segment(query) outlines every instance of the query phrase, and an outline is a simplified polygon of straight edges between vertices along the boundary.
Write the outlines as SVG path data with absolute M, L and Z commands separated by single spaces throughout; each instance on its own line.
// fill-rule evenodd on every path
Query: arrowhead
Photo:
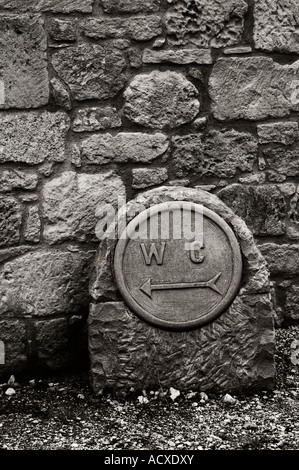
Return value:
M 141 291 L 145 293 L 145 294 L 151 298 L 152 297 L 151 293 L 152 295 L 151 282 L 151 278 L 149 278 L 140 288 Z
M 215 276 L 209 281 L 207 282 L 207 286 L 213 290 L 221 295 L 222 295 L 221 291 L 217 288 L 216 284 L 215 284 L 221 275 L 221 273 L 219 273 Z

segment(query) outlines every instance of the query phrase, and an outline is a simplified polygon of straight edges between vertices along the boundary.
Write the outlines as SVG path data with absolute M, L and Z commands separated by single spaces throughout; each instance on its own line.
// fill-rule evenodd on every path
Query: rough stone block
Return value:
M 299 135 L 299 130 L 298 123 L 294 121 L 290 122 L 279 122 L 275 123 L 261 124 L 257 126 L 257 130 L 259 139 L 259 143 L 264 144 L 273 143 L 271 142 L 280 143 L 286 145 L 292 144 L 298 139 Z
M 198 113 L 200 106 L 198 99 L 198 92 L 194 85 L 190 82 L 181 74 L 169 71 L 165 72 L 154 71 L 148 74 L 137 75 L 126 90 L 124 94 L 125 100 L 124 113 L 127 118 L 134 122 L 148 127 L 161 129 L 165 127 L 174 128 L 191 121 Z
M 298 33 L 299 23 L 299 8 L 297 0 L 286 0 L 282 2 L 278 0 L 255 0 L 254 5 L 254 39 L 256 48 L 272 52 L 276 51 L 281 52 L 290 52 L 299 53 L 299 37 Z
M 168 173 L 166 168 L 161 168 L 145 169 L 142 168 L 138 169 L 133 169 L 133 176 L 132 187 L 135 189 L 140 189 L 152 186 L 158 185 L 164 182 L 168 179 Z
M 274 148 L 270 148 L 262 150 L 262 155 L 264 158 L 268 169 L 273 172 L 276 173 L 282 177 L 290 176 L 290 177 L 299 175 L 299 164 L 298 166 L 299 158 L 299 154 L 297 149 L 291 150 L 287 150 L 283 147 L 278 147 Z
M 208 65 L 213 63 L 210 49 L 190 49 L 168 50 L 157 50 L 145 49 L 142 60 L 146 64 L 150 64 L 171 63 L 180 65 L 189 64 L 193 63 L 201 65 Z
M 66 320 L 63 318 L 59 319 L 55 319 L 35 322 L 37 348 L 38 352 L 38 357 L 42 366 L 48 366 L 51 370 L 60 369 L 68 364 L 68 328 Z
M 47 104 L 49 99 L 49 83 L 47 67 L 47 60 L 46 49 L 47 45 L 45 32 L 43 26 L 43 20 L 38 16 L 17 15 L 5 16 L 0 16 L 0 59 L 1 79 L 3 83 L 4 91 L 4 98 L 0 103 L 0 109 L 17 108 L 36 108 Z
M 24 112 L 20 112 L 15 114 L 5 113 L 0 113 L 0 163 L 11 162 L 20 162 L 32 165 L 41 163 L 46 160 L 50 162 L 61 162 L 65 160 L 65 140 L 66 134 L 69 128 L 69 118 L 64 112 L 51 113 L 46 111 L 40 112 L 35 111 L 30 113 Z
M 15 374 L 20 371 L 25 367 L 27 361 L 26 350 L 26 328 L 23 322 L 19 320 L 9 319 L 4 319 L 0 321 L 0 339 L 4 344 L 5 360 L 5 364 L 0 366 L 0 376 L 3 377 L 11 374 Z
M 75 41 L 77 37 L 76 31 L 76 27 L 74 22 L 65 20 L 62 20 L 55 18 L 51 20 L 50 30 L 50 34 L 52 38 L 56 41 Z
M 51 250 L 39 249 L 25 254 L 5 263 L 0 270 L 0 297 L 1 313 L 16 317 L 27 316 L 36 316 L 41 317 L 62 314 L 66 315 L 83 310 L 88 304 L 88 277 L 91 259 L 94 255 L 93 251 L 88 252 L 78 251 L 72 252 L 64 250 Z
M 65 13 L 79 12 L 86 13 L 91 13 L 94 0 L 25 0 L 0 0 L 0 8 L 11 10 L 13 9 L 17 11 L 17 12 L 22 11 L 46 12 Z
M 102 0 L 102 4 L 105 12 L 110 13 L 140 13 L 138 12 L 144 13 L 156 11 L 160 8 L 160 0 Z
M 96 212 L 97 208 L 107 204 L 117 205 L 118 197 L 125 198 L 125 189 L 121 179 L 111 171 L 106 173 L 92 174 L 77 174 L 71 170 L 63 173 L 59 176 L 45 183 L 42 193 L 43 201 L 44 233 L 44 239 L 49 243 L 53 243 L 64 240 L 76 240 L 81 241 L 96 240 L 95 231 L 98 220 L 96 216 Z
M 26 241 L 31 242 L 37 243 L 40 241 L 41 223 L 39 215 L 39 211 L 37 206 L 31 206 L 28 210 L 28 214 L 25 226 L 24 237 Z
M 174 170 L 177 177 L 182 177 L 196 173 L 202 176 L 214 176 L 226 178 L 230 178 L 235 176 L 238 170 L 244 171 L 251 171 L 256 160 L 257 156 L 257 143 L 255 139 L 251 134 L 243 132 L 241 133 L 233 130 L 221 132 L 215 130 L 208 133 L 205 137 L 200 134 L 191 134 L 184 136 L 176 136 L 172 138 L 173 150 L 173 160 Z
M 278 275 L 289 276 L 299 275 L 299 265 L 298 261 L 299 257 L 299 246 L 295 244 L 293 245 L 284 244 L 280 245 L 273 243 L 260 244 L 259 248 L 266 259 L 269 267 L 270 273 L 273 275 L 280 274 Z
M 223 47 L 238 44 L 242 37 L 244 26 L 244 18 L 248 7 L 246 2 L 242 0 L 223 0 L 220 2 L 216 0 L 172 0 L 170 5 L 166 14 L 166 27 L 169 43 L 177 45 L 188 44 L 194 44 L 198 47 Z
M 285 317 L 292 320 L 299 320 L 299 311 L 298 307 L 299 303 L 299 286 L 293 285 L 292 285 L 287 288 L 286 292 L 285 313 Z
M 78 110 L 73 123 L 73 131 L 78 132 L 84 132 L 110 129 L 111 128 L 117 128 L 121 126 L 122 122 L 120 117 L 117 112 L 115 108 L 107 106 L 108 107 L 96 107 L 80 109 Z
M 52 64 L 58 75 L 69 87 L 76 100 L 95 99 L 105 99 L 113 97 L 123 88 L 126 80 L 126 76 L 124 72 L 126 67 L 126 63 L 122 52 L 115 47 L 111 46 L 104 46 L 89 44 L 80 44 L 79 46 L 67 48 L 56 53 L 52 57 Z
M 220 191 L 218 195 L 237 215 L 243 219 L 255 235 L 263 236 L 270 235 L 276 236 L 285 234 L 286 230 L 285 221 L 286 223 L 286 203 L 283 195 L 275 185 L 244 186 L 240 184 L 233 184 Z
M 3 197 L 3 195 L 0 199 L 0 246 L 8 246 L 16 244 L 19 242 L 22 217 L 22 213 L 20 205 L 15 198 L 11 197 Z
M 162 21 L 159 15 L 148 15 L 146 16 L 141 16 L 130 18 L 94 18 L 86 20 L 81 26 L 84 35 L 91 38 L 96 39 L 123 38 L 125 35 L 132 39 L 140 41 L 145 41 L 150 40 L 159 35 L 162 34 Z
M 124 163 L 132 161 L 133 162 L 148 163 L 152 161 L 165 153 L 168 148 L 169 143 L 167 138 L 164 134 L 158 133 L 153 134 L 137 133 L 119 133 L 114 136 L 110 134 L 94 135 L 84 140 L 76 147 L 74 151 L 78 151 L 80 160 L 83 159 L 90 164 Z
M 50 82 L 54 99 L 57 105 L 69 111 L 72 107 L 72 103 L 70 93 L 62 81 L 55 77 L 53 78 L 52 78 Z
M 299 101 L 293 99 L 294 89 L 293 85 L 294 81 L 299 80 L 299 61 L 289 64 L 284 65 L 274 62 L 270 57 L 248 57 L 244 58 L 234 57 L 217 60 L 210 77 L 209 90 L 212 101 L 212 110 L 215 117 L 220 120 L 246 119 L 253 120 L 258 120 L 265 119 L 269 117 L 279 117 L 288 116 L 291 112 L 299 109 Z
M 23 171 L 13 170 L 2 170 L 0 173 L 0 192 L 6 192 L 10 191 L 14 189 L 20 189 L 31 190 L 36 189 L 38 182 L 38 177 L 36 174 Z

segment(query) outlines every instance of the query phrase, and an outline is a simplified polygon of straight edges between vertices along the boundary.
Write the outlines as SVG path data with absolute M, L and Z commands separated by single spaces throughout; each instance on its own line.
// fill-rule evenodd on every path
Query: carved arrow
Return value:
M 173 283 L 157 284 L 155 285 L 151 283 L 151 278 L 148 279 L 140 288 L 141 291 L 151 298 L 152 298 L 152 290 L 167 290 L 174 289 L 197 288 L 209 288 L 222 295 L 222 294 L 219 290 L 216 285 L 217 280 L 218 280 L 222 273 L 221 272 L 209 280 L 200 282 L 180 283 Z

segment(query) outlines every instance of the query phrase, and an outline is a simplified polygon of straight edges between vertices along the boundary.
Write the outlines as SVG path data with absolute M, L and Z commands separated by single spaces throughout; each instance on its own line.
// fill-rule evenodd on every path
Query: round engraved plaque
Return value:
M 242 260 L 239 245 L 233 232 L 226 222 L 214 212 L 199 204 L 188 202 L 175 201 L 155 205 L 136 216 L 127 226 L 116 246 L 114 258 L 114 270 L 116 282 L 124 300 L 131 310 L 144 320 L 156 326 L 169 329 L 184 330 L 199 327 L 217 318 L 230 304 L 238 292 L 242 273 Z

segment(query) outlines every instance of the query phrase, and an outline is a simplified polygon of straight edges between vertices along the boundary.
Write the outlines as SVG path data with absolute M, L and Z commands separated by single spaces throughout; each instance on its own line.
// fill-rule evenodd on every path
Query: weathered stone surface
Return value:
M 74 152 L 78 154 L 79 160 L 84 159 L 87 163 L 94 164 L 121 163 L 124 162 L 137 162 L 148 163 L 165 153 L 169 145 L 167 137 L 163 134 L 159 133 L 152 134 L 138 133 L 119 133 L 114 136 L 110 134 L 94 135 L 82 141 L 79 145 L 74 148 Z
M 62 20 L 55 18 L 51 20 L 50 30 L 50 34 L 52 38 L 56 41 L 75 41 L 77 37 L 76 31 L 76 27 L 74 22 L 66 20 Z
M 47 104 L 49 97 L 49 91 L 46 49 L 47 45 L 45 32 L 43 26 L 43 21 L 39 16 L 15 15 L 10 16 L 0 16 L 0 57 L 1 79 L 4 84 L 4 99 L 0 103 L 0 109 L 15 108 L 35 108 Z
M 126 67 L 126 63 L 122 52 L 113 46 L 107 46 L 103 47 L 99 45 L 85 44 L 78 45 L 80 46 L 67 48 L 56 53 L 52 57 L 52 64 L 59 76 L 69 87 L 73 94 L 75 99 L 79 100 L 92 99 L 106 99 L 114 96 L 123 88 L 126 78 L 124 71 Z
M 216 130 L 210 132 L 204 137 L 200 134 L 191 134 L 184 136 L 176 136 L 172 139 L 173 149 L 173 160 L 174 170 L 177 177 L 183 177 L 195 172 L 203 176 L 231 177 L 235 176 L 238 170 L 245 171 L 251 171 L 256 158 L 257 150 L 257 143 L 254 137 L 250 134 L 245 132 L 241 133 L 233 130 L 221 132 Z
M 0 200 L 0 246 L 8 246 L 13 245 L 18 243 L 20 237 L 20 233 L 22 214 L 20 206 L 16 199 L 12 197 L 1 197 Z
M 0 262 L 1 264 L 5 261 L 12 259 L 16 257 L 24 254 L 35 249 L 36 248 L 31 245 L 20 245 L 22 246 L 12 247 L 0 250 Z
M 289 115 L 292 110 L 299 110 L 299 105 L 298 101 L 292 99 L 294 91 L 292 84 L 295 80 L 299 80 L 299 60 L 290 65 L 282 65 L 267 57 L 254 57 L 238 58 L 232 57 L 218 60 L 214 67 L 210 78 L 209 87 L 210 94 L 212 101 L 212 110 L 215 117 L 220 120 L 244 119 L 255 120 L 264 119 L 268 117 L 280 117 Z
M 154 71 L 149 74 L 145 74 L 137 75 L 126 90 L 124 94 L 126 101 L 124 107 L 124 113 L 126 117 L 132 121 L 145 126 L 153 128 L 176 127 L 191 121 L 197 114 L 201 105 L 197 99 L 198 93 L 194 85 L 190 82 L 181 74 L 169 71 L 166 72 Z
M 39 360 L 43 366 L 48 366 L 51 370 L 60 369 L 68 364 L 68 328 L 66 320 L 67 319 L 61 318 L 59 319 L 43 320 L 35 322 L 36 336 L 36 340 Z
M 102 4 L 105 12 L 112 13 L 130 13 L 149 12 L 158 11 L 160 4 L 160 0 L 102 0 Z
M 45 161 L 60 162 L 65 161 L 65 139 L 69 126 L 69 118 L 64 112 L 50 113 L 46 111 L 40 112 L 20 112 L 15 114 L 5 113 L 0 113 L 0 163 L 9 162 L 23 162 L 32 165 L 38 164 Z
M 84 35 L 91 38 L 96 39 L 121 38 L 127 36 L 132 39 L 140 41 L 149 40 L 157 36 L 162 33 L 162 21 L 159 15 L 149 15 L 147 16 L 141 16 L 134 18 L 94 18 L 86 20 L 81 26 Z
M 263 150 L 262 154 L 265 160 L 270 171 L 274 171 L 281 176 L 295 176 L 299 175 L 299 153 L 298 149 L 291 150 L 287 150 L 283 147 L 278 148 L 271 148 Z
M 299 256 L 299 245 L 292 245 L 284 244 L 280 245 L 273 243 L 266 243 L 259 246 L 262 253 L 266 259 L 268 263 L 269 269 L 272 274 L 280 274 L 284 276 L 288 275 L 293 276 L 299 274 L 299 266 L 298 262 Z
M 95 254 L 92 252 L 57 250 L 48 251 L 44 249 L 40 249 L 25 254 L 4 264 L 0 271 L 0 293 L 1 313 L 16 317 L 27 316 L 44 316 L 62 314 L 70 314 L 84 309 L 88 304 L 88 296 L 87 296 L 90 261 Z
M 23 171 L 15 170 L 2 170 L 0 173 L 0 192 L 6 192 L 10 191 L 14 189 L 21 189 L 32 190 L 36 188 L 38 181 L 38 177 L 36 174 Z
M 105 204 L 117 205 L 117 197 L 125 197 L 125 189 L 121 179 L 112 172 L 96 174 L 77 174 L 71 171 L 66 171 L 59 176 L 45 183 L 42 193 L 43 197 L 44 239 L 49 243 L 53 243 L 67 239 L 72 240 L 85 241 L 91 239 L 96 241 L 95 232 L 97 221 L 95 213 L 97 208 Z
M 62 83 L 63 82 L 55 77 L 50 80 L 53 96 L 55 101 L 57 105 L 69 111 L 72 107 L 72 103 L 71 99 L 70 94 L 66 87 L 63 83 Z
M 224 0 L 220 2 L 216 0 L 173 0 L 166 14 L 166 28 L 170 44 L 180 45 L 189 43 L 194 44 L 199 47 L 222 47 L 236 44 L 241 40 L 244 27 L 244 17 L 248 8 L 246 2 L 242 0 Z
M 294 143 L 298 139 L 299 135 L 299 130 L 298 123 L 294 121 L 289 122 L 282 122 L 262 124 L 258 125 L 257 130 L 260 144 L 265 144 L 274 142 L 277 143 L 281 143 L 285 145 L 289 145 Z
M 285 0 L 283 3 L 278 0 L 256 0 L 254 6 L 254 39 L 256 48 L 268 51 L 291 52 L 299 53 L 298 33 L 299 21 L 299 9 L 297 0 Z
M 27 359 L 26 352 L 26 328 L 23 322 L 19 320 L 5 319 L 0 321 L 0 340 L 3 341 L 5 350 L 5 365 L 1 365 L 0 370 L 0 376 L 6 376 L 10 373 L 15 374 L 23 369 L 26 364 Z
M 136 47 L 133 47 L 128 50 L 128 55 L 130 66 L 134 68 L 139 68 L 143 65 L 142 56 L 142 50 Z
M 284 197 L 275 185 L 246 186 L 239 184 L 233 184 L 220 191 L 218 195 L 235 213 L 243 219 L 255 235 L 263 236 L 270 235 L 276 236 L 285 234 L 286 229 L 285 225 L 286 215 L 286 203 Z
M 240 294 L 235 299 L 229 308 L 215 321 L 199 329 L 186 332 L 173 332 L 151 326 L 132 313 L 122 302 L 111 302 L 106 299 L 117 298 L 110 266 L 116 240 L 105 240 L 101 243 L 96 259 L 90 286 L 90 291 L 93 298 L 104 302 L 92 305 L 89 320 L 89 350 L 91 354 L 91 368 L 94 391 L 98 392 L 107 387 L 118 389 L 128 389 L 132 386 L 136 389 L 163 387 L 173 387 L 184 390 L 197 389 L 221 392 L 252 388 L 272 388 L 275 370 L 273 358 L 274 340 L 272 310 L 269 281 L 265 261 L 256 247 L 252 236 L 243 221 L 239 218 L 215 196 L 204 191 L 177 187 L 163 187 L 140 194 L 127 205 L 128 214 L 133 207 L 137 213 L 141 207 L 147 208 L 153 205 L 172 200 L 189 201 L 203 204 L 208 208 L 215 211 L 231 225 L 238 239 L 244 260 L 244 272 Z M 101 281 L 106 280 L 106 289 Z
M 80 109 L 78 110 L 73 123 L 73 131 L 77 132 L 81 132 L 103 130 L 120 127 L 122 123 L 121 119 L 117 112 L 115 108 L 109 106 L 105 107 L 96 107 Z
M 289 319 L 295 320 L 299 320 L 299 311 L 298 307 L 299 303 L 299 286 L 293 285 L 292 285 L 287 288 L 286 292 L 285 311 L 285 317 Z
M 211 53 L 209 49 L 190 49 L 168 50 L 157 50 L 145 49 L 143 56 L 143 62 L 146 64 L 157 63 L 155 64 L 164 63 L 185 64 L 189 64 L 194 63 L 202 65 L 208 65 L 213 63 Z
M 16 12 L 23 11 L 46 11 L 60 13 L 67 13 L 76 12 L 91 13 L 94 0 L 26 0 L 26 2 L 23 0 L 0 0 L 0 8 L 8 9 L 9 10 L 14 9 L 18 11 Z
M 100 243 L 94 260 L 92 265 L 90 277 L 89 290 L 90 296 L 95 300 L 121 300 L 115 284 L 111 267 L 112 265 L 113 255 L 115 244 L 115 240 L 107 238 L 104 238 Z
M 132 175 L 133 175 L 132 187 L 135 189 L 140 189 L 152 186 L 158 185 L 164 182 L 168 179 L 168 173 L 166 168 L 161 168 L 145 169 L 141 168 L 139 169 L 133 169 Z
M 261 184 L 265 183 L 266 179 L 266 174 L 264 173 L 252 173 L 254 174 L 249 174 L 245 176 L 239 178 L 239 182 L 241 183 L 250 184 Z
M 238 46 L 240 47 L 227 48 L 223 50 L 223 53 L 226 55 L 243 54 L 247 54 L 252 52 L 252 48 L 249 46 Z
M 136 389 L 164 387 L 174 387 L 180 390 L 198 389 L 217 392 L 230 391 L 256 387 L 264 389 L 273 387 L 274 366 L 271 358 L 274 348 L 274 337 L 269 294 L 237 298 L 222 320 L 219 319 L 205 327 L 187 332 L 171 332 L 155 328 L 142 321 L 128 310 L 122 302 L 92 305 L 89 320 L 89 347 L 92 357 L 92 379 L 95 392 L 99 392 L 107 387 L 119 389 L 128 389 L 132 386 Z M 109 341 L 109 352 L 106 348 Z M 127 352 L 121 354 L 120 350 Z M 259 315 L 262 310 L 263 316 Z
M 40 241 L 41 223 L 39 215 L 39 211 L 37 206 L 31 206 L 28 210 L 28 214 L 26 222 L 25 227 L 24 237 L 26 241 L 31 242 L 37 243 Z

